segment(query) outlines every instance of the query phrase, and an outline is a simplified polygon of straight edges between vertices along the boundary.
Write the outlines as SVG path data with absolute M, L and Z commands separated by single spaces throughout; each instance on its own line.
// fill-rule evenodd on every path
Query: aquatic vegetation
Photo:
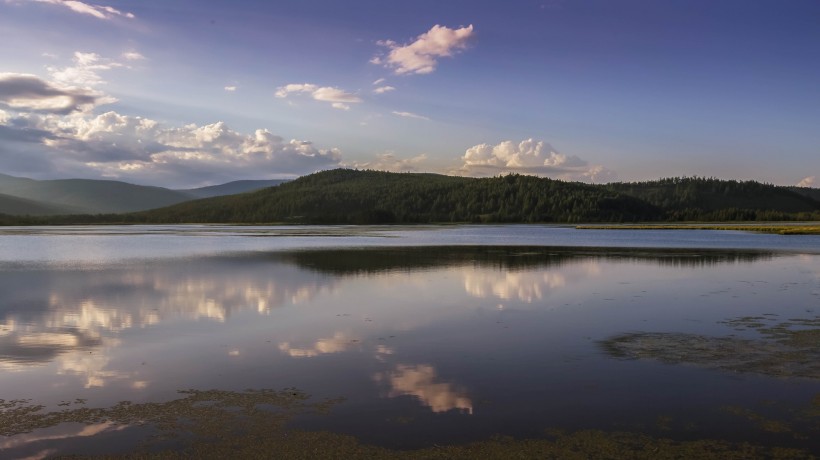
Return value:
M 759 338 L 751 339 L 729 336 L 719 337 L 686 333 L 636 332 L 619 335 L 601 342 L 602 347 L 613 357 L 629 359 L 652 359 L 671 364 L 691 364 L 709 368 L 782 377 L 796 377 L 820 379 L 820 317 L 805 319 L 795 319 L 779 322 L 772 316 L 757 316 L 732 319 L 723 323 L 739 331 L 753 330 L 759 334 Z
M 5 437 L 67 422 L 99 424 L 152 426 L 158 434 L 145 442 L 137 449 L 124 453 L 104 455 L 96 458 L 138 458 L 142 459 L 191 458 L 324 458 L 449 459 L 544 458 L 579 459 L 612 458 L 655 459 L 690 458 L 738 459 L 755 458 L 813 458 L 810 452 L 796 448 L 764 447 L 751 444 L 708 439 L 679 441 L 640 433 L 612 432 L 589 430 L 570 432 L 547 430 L 542 438 L 520 439 L 503 436 L 494 436 L 486 440 L 460 445 L 440 445 L 414 450 L 396 450 L 360 443 L 355 437 L 324 431 L 308 431 L 289 429 L 286 422 L 296 414 L 321 413 L 330 409 L 341 400 L 328 400 L 311 404 L 309 396 L 295 389 L 279 390 L 248 390 L 237 392 L 217 390 L 188 390 L 180 392 L 185 397 L 167 402 L 138 404 L 125 401 L 108 408 L 73 407 L 43 414 L 43 406 L 31 404 L 29 400 L 0 401 L 0 429 Z M 85 401 L 74 401 L 72 405 L 84 405 Z M 162 441 L 173 440 L 172 447 Z

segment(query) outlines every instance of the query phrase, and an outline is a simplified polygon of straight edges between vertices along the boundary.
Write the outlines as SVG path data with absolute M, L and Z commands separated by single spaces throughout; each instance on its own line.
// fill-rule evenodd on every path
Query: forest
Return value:
M 275 223 L 324 224 L 497 223 L 671 222 L 684 221 L 757 221 L 820 220 L 820 201 L 791 189 L 752 181 L 723 180 L 711 178 L 669 178 L 656 181 L 594 185 L 514 174 L 485 178 L 472 178 L 423 173 L 396 173 L 366 170 L 336 169 L 304 176 L 292 181 L 253 192 L 195 200 L 153 210 L 123 214 L 55 216 L 0 216 L 0 225 L 136 223 L 235 223 L 252 224 Z

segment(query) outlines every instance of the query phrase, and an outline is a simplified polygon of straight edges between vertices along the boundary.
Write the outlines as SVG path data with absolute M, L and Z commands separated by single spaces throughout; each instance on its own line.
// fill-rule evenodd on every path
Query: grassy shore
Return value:
M 716 223 L 712 224 L 708 223 L 655 224 L 624 224 L 602 225 L 580 225 L 575 227 L 579 229 L 614 230 L 719 230 L 742 231 L 768 233 L 786 235 L 820 235 L 820 222 L 815 223 L 801 223 L 797 224 L 783 223 L 762 224 L 760 223 Z

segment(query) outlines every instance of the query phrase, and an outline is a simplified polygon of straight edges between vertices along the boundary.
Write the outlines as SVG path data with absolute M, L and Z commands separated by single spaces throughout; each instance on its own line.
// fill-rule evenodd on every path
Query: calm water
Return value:
M 595 231 L 543 226 L 483 226 L 398 228 L 169 226 L 165 227 L 106 227 L 8 228 L 0 230 L 0 398 L 43 405 L 41 412 L 109 407 L 123 399 L 135 403 L 173 401 L 183 389 L 243 390 L 296 388 L 315 401 L 340 397 L 325 414 L 302 413 L 288 419 L 288 427 L 353 435 L 364 443 L 404 449 L 481 440 L 500 433 L 518 438 L 542 436 L 546 429 L 628 431 L 683 440 L 708 438 L 815 449 L 820 419 L 811 401 L 820 394 L 820 378 L 804 362 L 779 373 L 755 364 L 729 370 L 712 358 L 682 356 L 696 351 L 682 349 L 680 361 L 645 353 L 638 359 L 625 359 L 606 346 L 607 340 L 632 333 L 663 333 L 667 351 L 681 335 L 759 340 L 762 326 L 741 327 L 728 321 L 751 317 L 772 326 L 804 319 L 799 328 L 810 330 L 820 315 L 820 237 L 701 231 Z M 121 452 L 136 449 L 146 429 L 106 422 L 34 423 L 29 433 L 0 436 L 0 456 L 13 458 L 71 453 Z M 810 342 L 804 353 L 818 353 L 817 343 Z

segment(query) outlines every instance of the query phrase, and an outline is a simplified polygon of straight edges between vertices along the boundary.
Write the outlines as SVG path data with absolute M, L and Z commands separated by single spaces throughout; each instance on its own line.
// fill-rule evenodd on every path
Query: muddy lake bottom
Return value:
M 0 230 L 0 458 L 107 456 L 293 457 L 502 458 L 507 456 L 573 458 L 754 458 L 811 458 L 820 452 L 820 237 L 710 231 L 642 230 L 595 231 L 545 226 L 354 227 L 258 227 L 166 226 L 15 228 Z

